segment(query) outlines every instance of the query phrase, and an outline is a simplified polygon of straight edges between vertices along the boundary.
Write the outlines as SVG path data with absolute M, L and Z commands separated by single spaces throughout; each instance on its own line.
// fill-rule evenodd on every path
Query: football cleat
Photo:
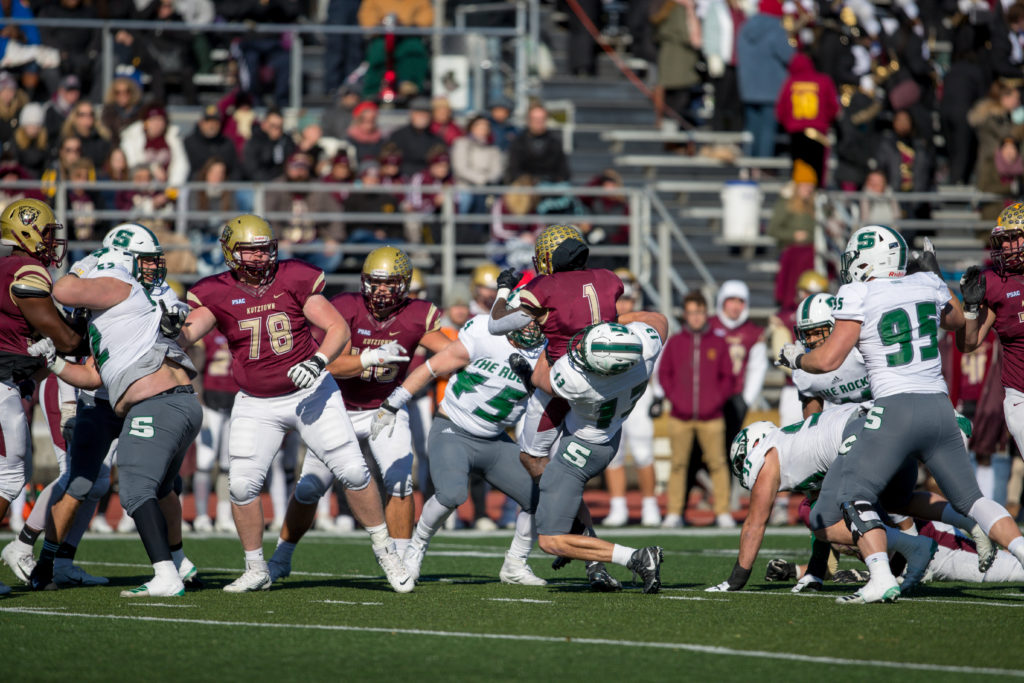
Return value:
M 5 546 L 0 556 L 4 564 L 8 565 L 17 578 L 24 583 L 29 584 L 31 575 L 36 565 L 36 561 L 32 553 L 19 549 L 17 541 L 13 541 Z
M 501 583 L 510 584 L 532 586 L 543 586 L 547 584 L 547 581 L 535 575 L 524 559 L 511 557 L 506 553 L 504 562 L 499 573 Z
M 613 506 L 610 510 L 608 515 L 601 521 L 601 525 L 607 527 L 612 527 L 616 528 L 625 526 L 629 520 L 629 515 L 628 508 L 624 505 L 620 506 Z
M 867 604 L 880 602 L 885 603 L 896 602 L 900 595 L 900 587 L 894 578 L 889 581 L 870 581 L 854 594 L 843 596 L 836 599 L 836 604 Z
M 28 584 L 30 589 L 34 591 L 46 590 L 53 582 L 53 574 L 54 570 L 53 563 L 49 561 L 45 562 L 39 561 L 32 571 L 30 577 Z
M 187 557 L 182 560 L 181 565 L 177 567 L 178 574 L 183 583 L 187 584 L 198 579 L 198 571 L 194 564 Z
M 287 577 L 291 574 L 291 567 L 290 563 L 286 563 L 275 559 L 272 557 L 268 564 L 268 569 L 272 583 Z
M 792 580 L 796 578 L 797 572 L 796 565 L 781 558 L 776 558 L 769 561 L 766 569 L 765 580 L 769 582 L 784 581 Z
M 475 520 L 474 525 L 474 529 L 480 531 L 494 531 L 498 529 L 498 525 L 490 518 L 485 516 Z
M 734 519 L 730 513 L 722 513 L 716 516 L 716 526 L 720 528 L 735 528 L 737 525 Z
M 907 594 L 911 591 L 922 581 L 931 560 L 938 548 L 938 543 L 933 539 L 922 536 L 913 536 L 914 542 L 914 550 L 906 557 L 907 565 L 900 588 L 901 594 Z
M 664 518 L 661 523 L 661 528 L 681 528 L 685 526 L 684 521 L 681 515 L 669 513 Z
M 658 593 L 661 587 L 660 574 L 660 566 L 663 561 L 663 548 L 656 546 L 651 546 L 636 550 L 631 557 L 626 567 L 633 572 L 634 581 L 639 574 L 643 581 L 643 594 Z
M 642 527 L 655 528 L 661 524 L 662 519 L 658 505 L 656 501 L 652 500 L 643 502 L 642 510 L 641 523 Z
M 107 521 L 104 515 L 100 514 L 97 514 L 90 523 L 89 530 L 95 533 L 108 534 L 114 533 L 114 529 Z
M 418 581 L 421 573 L 421 568 L 429 543 L 424 541 L 415 534 L 414 534 L 405 550 L 402 560 L 409 574 L 414 581 Z
M 375 549 L 375 554 L 379 565 L 383 569 L 388 580 L 394 590 L 399 593 L 407 593 L 413 590 L 416 580 L 411 576 L 402 560 L 394 549 L 393 545 L 379 553 Z
M 59 564 L 54 567 L 53 582 L 57 588 L 64 589 L 78 587 L 87 587 L 103 585 L 107 585 L 110 581 L 104 577 L 94 576 L 89 574 L 76 565 L 70 564 Z
M 229 514 L 225 515 L 218 515 L 214 523 L 214 530 L 218 532 L 225 532 L 233 534 L 236 533 L 236 528 L 232 516 Z
M 614 592 L 622 590 L 622 583 L 610 575 L 604 563 L 598 562 L 587 563 L 586 570 L 591 591 L 598 592 Z
M 271 586 L 271 577 L 266 562 L 250 563 L 247 562 L 246 570 L 240 577 L 223 588 L 224 592 L 235 593 L 251 592 L 263 590 L 268 590 Z
M 987 572 L 991 567 L 997 556 L 998 549 L 984 532 L 978 524 L 975 524 L 970 531 L 970 535 L 975 544 L 978 557 L 978 565 L 979 571 L 983 574 Z
M 118 533 L 130 534 L 136 532 L 136 526 L 134 520 L 126 514 L 122 516 L 118 523 L 116 528 Z
M 356 526 L 355 519 L 350 515 L 344 514 L 340 514 L 334 518 L 335 531 L 339 533 L 354 531 Z
M 120 597 L 125 598 L 168 597 L 180 597 L 185 595 L 185 585 L 179 580 L 175 583 L 168 582 L 164 583 L 155 578 L 154 579 L 133 589 L 120 591 Z
M 214 528 L 212 519 L 208 515 L 202 514 L 204 515 L 199 515 L 193 520 L 192 527 L 194 532 L 211 532 Z

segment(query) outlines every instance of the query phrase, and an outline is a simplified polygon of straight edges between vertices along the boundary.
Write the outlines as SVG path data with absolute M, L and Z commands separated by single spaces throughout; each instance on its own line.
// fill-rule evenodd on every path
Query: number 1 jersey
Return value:
M 853 320 L 863 323 L 858 344 L 867 368 L 872 396 L 875 400 L 892 395 L 910 393 L 949 393 L 942 375 L 938 341 L 940 313 L 951 298 L 948 287 L 938 276 L 930 272 L 920 272 L 902 278 L 882 279 L 850 283 L 842 286 L 836 296 L 833 311 L 835 320 Z

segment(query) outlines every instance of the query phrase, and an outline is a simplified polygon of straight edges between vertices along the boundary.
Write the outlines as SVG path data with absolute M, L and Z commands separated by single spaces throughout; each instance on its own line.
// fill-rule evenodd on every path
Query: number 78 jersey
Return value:
M 872 394 L 875 400 L 888 396 L 907 393 L 949 393 L 941 371 L 938 337 L 941 312 L 951 298 L 948 286 L 936 275 L 929 272 L 920 272 L 902 278 L 873 280 L 842 285 L 835 298 L 833 313 L 835 320 L 854 320 L 862 323 L 858 346 L 864 358 Z
M 626 326 L 641 339 L 643 346 L 643 360 L 624 373 L 608 376 L 583 371 L 571 363 L 568 355 L 561 357 L 551 369 L 551 383 L 555 394 L 567 400 L 571 409 L 564 422 L 566 431 L 582 441 L 595 444 L 605 444 L 613 439 L 647 388 L 656 360 L 662 349 L 663 343 L 657 331 L 644 323 L 634 322 Z

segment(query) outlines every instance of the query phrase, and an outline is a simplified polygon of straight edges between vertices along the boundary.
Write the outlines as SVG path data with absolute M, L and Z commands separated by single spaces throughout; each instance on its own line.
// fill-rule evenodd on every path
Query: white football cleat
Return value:
M 134 520 L 129 515 L 125 514 L 121 518 L 118 523 L 116 528 L 118 533 L 130 534 L 136 531 L 136 526 Z
M 853 594 L 844 596 L 836 599 L 836 604 L 866 604 L 879 602 L 888 603 L 897 601 L 900 595 L 900 586 L 894 577 L 888 580 L 877 580 L 873 576 L 866 585 Z
M 922 536 L 912 536 L 914 547 L 913 551 L 906 556 L 907 563 L 900 586 L 902 596 L 908 594 L 921 582 L 927 570 L 928 566 L 938 547 L 938 543 L 930 538 Z
M 495 531 L 499 529 L 498 525 L 491 518 L 484 516 L 475 520 L 474 525 L 474 530 L 487 531 Z
M 329 533 L 334 533 L 336 530 L 334 519 L 328 515 L 329 516 L 317 516 L 314 522 L 313 529 Z
M 225 532 L 235 534 L 236 532 L 236 528 L 232 516 L 229 514 L 225 515 L 218 515 L 214 523 L 214 530 L 218 532 Z
M 678 514 L 667 514 L 663 519 L 661 523 L 661 528 L 681 528 L 685 526 L 682 516 Z
M 735 528 L 737 525 L 734 519 L 730 513 L 722 513 L 716 516 L 716 525 L 720 528 Z
M 350 532 L 355 530 L 356 524 L 355 520 L 351 515 L 341 514 L 334 518 L 335 532 Z
M 399 593 L 407 593 L 413 591 L 415 580 L 409 573 L 402 560 L 394 549 L 392 544 L 390 547 L 379 553 L 375 549 L 375 556 L 393 589 Z
M 204 515 L 199 515 L 193 520 L 192 527 L 193 531 L 198 532 L 210 532 L 214 530 L 213 520 L 207 515 L 203 514 Z
M 641 526 L 651 528 L 658 527 L 661 523 L 662 519 L 657 502 L 654 500 L 646 501 L 645 499 L 642 508 Z
M 29 578 L 36 565 L 36 560 L 31 552 L 25 552 L 18 547 L 18 541 L 13 541 L 5 546 L 0 556 L 4 564 L 8 565 L 17 578 L 25 584 L 29 584 Z
M 161 581 L 155 578 L 133 589 L 120 591 L 120 597 L 124 598 L 155 597 L 179 597 L 184 596 L 185 592 L 184 584 L 179 580 L 173 583 Z
M 198 571 L 195 565 L 186 557 L 177 569 L 179 578 L 182 580 L 183 584 L 189 584 L 196 580 L 198 576 Z
M 114 533 L 114 529 L 107 521 L 103 514 L 97 514 L 92 520 L 89 527 L 91 532 L 103 534 L 110 534 Z
M 523 559 L 511 557 L 506 553 L 504 562 L 499 573 L 501 583 L 510 584 L 532 586 L 542 586 L 547 585 L 547 581 L 535 575 L 530 567 Z
M 970 531 L 970 535 L 975 544 L 978 556 L 978 565 L 979 571 L 983 574 L 987 572 L 991 567 L 997 557 L 998 549 L 977 523 Z
M 90 575 L 78 566 L 71 564 L 55 564 L 53 574 L 53 583 L 60 589 L 106 585 L 110 582 L 107 578 Z
M 414 533 L 404 553 L 403 562 L 409 574 L 414 581 L 418 581 L 421 571 L 421 566 L 430 542 L 424 542 Z
M 291 574 L 291 564 L 276 560 L 272 557 L 268 562 L 268 569 L 272 583 L 287 577 Z
M 629 522 L 629 515 L 628 508 L 624 505 L 620 506 L 614 505 L 610 509 L 609 514 L 602 520 L 601 525 L 607 527 L 623 527 Z
M 246 571 L 237 579 L 223 588 L 224 592 L 235 593 L 252 592 L 262 590 L 268 590 L 271 586 L 272 582 L 268 567 L 266 562 L 251 563 L 247 563 Z

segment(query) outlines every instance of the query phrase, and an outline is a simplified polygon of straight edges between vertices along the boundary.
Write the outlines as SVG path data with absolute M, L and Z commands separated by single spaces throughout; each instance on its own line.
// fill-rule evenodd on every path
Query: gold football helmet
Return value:
M 400 249 L 388 245 L 374 250 L 367 255 L 361 274 L 362 292 L 368 308 L 378 320 L 382 320 L 387 317 L 407 299 L 413 270 L 408 255 Z
M 805 297 L 811 295 L 826 292 L 828 288 L 828 278 L 813 270 L 805 270 L 799 277 L 797 283 L 797 292 L 806 292 Z
M 10 203 L 0 216 L 0 243 L 22 250 L 45 266 L 60 266 L 66 252 L 67 240 L 57 238 L 57 232 L 61 229 L 52 210 L 45 202 L 30 198 L 24 198 Z
M 267 221 L 260 217 L 250 214 L 243 214 L 232 219 L 225 224 L 222 230 L 220 241 L 225 260 L 240 281 L 251 286 L 261 287 L 270 284 L 276 275 L 278 263 L 278 247 L 271 228 Z
M 997 220 L 997 226 L 992 230 L 990 238 L 991 256 L 993 262 L 994 270 L 1001 276 L 1013 272 L 1020 272 L 1024 267 L 1024 203 L 1015 203 L 1003 209 Z
M 582 262 L 585 263 L 589 249 L 582 235 L 576 227 L 568 225 L 551 225 L 542 230 L 536 240 L 534 262 L 535 269 L 539 275 L 546 275 L 563 270 L 579 269 L 579 255 L 583 254 Z M 574 248 L 568 251 L 567 258 L 555 259 L 555 252 L 565 242 L 570 242 Z
M 424 292 L 426 286 L 422 271 L 418 268 L 413 267 L 411 274 L 409 288 L 409 295 L 414 298 L 419 298 Z
M 628 268 L 621 267 L 616 269 L 612 272 L 619 277 L 623 284 L 624 290 L 621 298 L 629 299 L 633 299 L 637 297 L 639 293 L 638 280 Z
M 482 287 L 497 290 L 497 278 L 501 271 L 499 267 L 493 263 L 484 263 L 476 267 L 472 272 L 472 283 L 474 287 Z

